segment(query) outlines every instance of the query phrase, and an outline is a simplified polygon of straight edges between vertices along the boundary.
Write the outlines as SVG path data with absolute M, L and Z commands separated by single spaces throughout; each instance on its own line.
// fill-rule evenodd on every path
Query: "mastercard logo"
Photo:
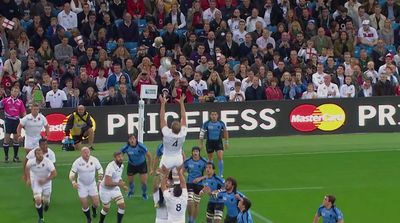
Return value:
M 345 123 L 346 117 L 344 110 L 339 106 L 335 104 L 325 104 L 318 106 L 308 104 L 304 104 L 296 107 L 291 111 L 290 116 L 290 123 L 293 128 L 299 131 L 304 132 L 309 132 L 313 131 L 317 129 L 324 131 L 333 131 L 340 128 Z

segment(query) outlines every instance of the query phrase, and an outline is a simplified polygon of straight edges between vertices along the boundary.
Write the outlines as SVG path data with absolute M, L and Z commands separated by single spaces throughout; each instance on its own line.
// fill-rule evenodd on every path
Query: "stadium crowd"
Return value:
M 171 103 L 178 103 L 181 93 L 186 92 L 186 103 L 228 101 L 270 100 L 380 96 L 387 95 L 400 95 L 398 66 L 400 65 L 399 35 L 400 5 L 394 0 L 381 1 L 331 0 L 308 1 L 304 0 L 259 0 L 195 0 L 159 0 L 155 1 L 133 0 L 122 1 L 90 0 L 1 0 L 0 50 L 1 54 L 0 97 L 9 96 L 11 87 L 18 86 L 21 90 L 20 97 L 28 105 L 34 102 L 44 107 L 77 107 L 78 103 L 88 106 L 136 104 L 142 84 L 158 85 L 160 93 L 171 99 Z

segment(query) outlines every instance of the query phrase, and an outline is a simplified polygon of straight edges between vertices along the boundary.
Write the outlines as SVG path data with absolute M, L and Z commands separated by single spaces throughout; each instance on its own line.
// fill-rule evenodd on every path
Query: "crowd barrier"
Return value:
M 342 99 L 325 99 L 285 101 L 262 101 L 231 103 L 204 103 L 187 105 L 188 140 L 198 138 L 201 125 L 208 119 L 210 111 L 216 111 L 220 114 L 220 118 L 225 122 L 229 131 L 230 137 L 260 137 L 294 135 L 359 133 L 374 132 L 395 132 L 400 130 L 400 97 L 376 97 L 374 98 Z M 131 106 L 87 107 L 88 111 L 92 115 L 95 126 L 95 142 L 117 142 L 126 141 L 127 134 L 136 133 L 138 125 L 138 108 L 135 104 Z M 42 113 L 46 116 L 50 126 L 49 141 L 60 142 L 64 137 L 64 129 L 68 115 L 72 112 L 72 109 L 43 109 Z M 162 140 L 159 125 L 159 105 L 145 105 L 144 140 Z M 175 118 L 179 118 L 179 105 L 167 105 L 167 115 L 169 123 Z M 1 116 L 0 123 L 0 140 L 4 138 L 4 121 Z

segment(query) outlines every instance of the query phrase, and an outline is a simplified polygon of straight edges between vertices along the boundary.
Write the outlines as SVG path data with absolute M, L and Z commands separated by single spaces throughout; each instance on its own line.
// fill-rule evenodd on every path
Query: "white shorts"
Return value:
M 52 181 L 47 182 L 46 184 L 40 185 L 38 181 L 39 180 L 31 180 L 31 187 L 33 192 L 33 196 L 48 196 L 51 194 L 52 190 Z
M 29 149 L 34 149 L 39 147 L 39 139 L 40 141 L 41 137 L 33 137 L 25 136 L 24 144 L 24 148 Z
M 155 223 L 168 223 L 168 221 L 164 219 L 160 219 L 156 218 Z
M 167 156 L 163 155 L 160 162 L 160 168 L 161 168 L 163 164 L 167 169 L 170 169 L 178 167 L 182 165 L 183 163 L 183 158 L 181 154 L 180 154 L 176 156 Z
M 78 182 L 78 194 L 80 198 L 85 198 L 89 196 L 93 197 L 98 195 L 98 191 L 97 187 L 96 182 L 93 182 L 93 183 L 89 185 L 85 185 L 81 183 Z
M 168 223 L 185 223 L 185 218 L 183 215 L 183 218 L 179 219 L 174 218 L 176 219 L 168 219 Z
M 104 188 L 100 185 L 99 187 L 99 191 L 100 199 L 103 204 L 108 204 L 113 200 L 114 200 L 118 197 L 122 197 L 122 194 L 120 188 L 117 186 L 112 189 L 108 189 Z

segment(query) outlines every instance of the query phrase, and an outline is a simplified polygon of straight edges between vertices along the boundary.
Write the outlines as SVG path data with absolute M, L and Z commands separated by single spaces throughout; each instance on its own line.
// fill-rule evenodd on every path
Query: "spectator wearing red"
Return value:
M 127 10 L 134 19 L 140 19 L 144 18 L 145 13 L 145 9 L 144 2 L 143 0 L 128 0 L 127 3 Z
M 172 96 L 173 98 L 175 103 L 179 103 L 180 98 L 183 92 L 185 92 L 186 100 L 185 98 L 185 103 L 194 103 L 194 98 L 193 94 L 188 86 L 188 83 L 186 79 L 182 79 L 175 81 L 172 92 Z
M 278 80 L 277 78 L 273 78 L 271 82 L 271 87 L 270 85 L 267 89 L 266 87 L 265 93 L 267 100 L 283 100 L 283 94 L 281 90 L 278 86 Z
M 93 79 L 99 76 L 99 68 L 96 60 L 94 59 L 93 58 L 90 62 L 90 63 L 85 66 L 86 68 L 86 73 L 88 74 L 89 78 Z
M 136 91 L 136 92 L 139 96 L 141 91 L 141 86 L 144 85 L 157 85 L 156 81 L 147 73 L 145 72 L 141 72 L 143 73 L 139 74 L 135 81 L 133 83 L 133 87 L 135 87 Z

